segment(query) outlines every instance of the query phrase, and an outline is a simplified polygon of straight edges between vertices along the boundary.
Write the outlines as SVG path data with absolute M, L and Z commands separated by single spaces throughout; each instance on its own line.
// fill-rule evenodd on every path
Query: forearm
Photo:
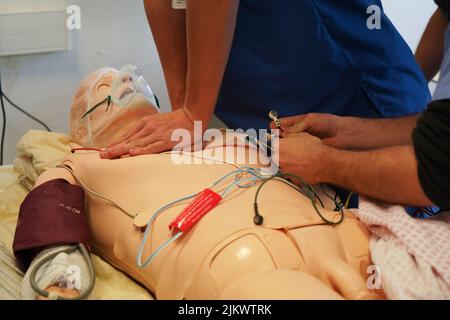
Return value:
M 417 120 L 420 118 L 421 114 L 417 114 L 415 115 L 390 119 L 366 119 L 350 117 L 345 118 L 342 130 L 343 134 L 343 143 L 344 149 L 353 150 L 369 150 L 394 146 L 407 145 L 412 145 L 412 133 L 417 125 Z
M 194 119 L 209 122 L 214 110 L 223 77 L 228 60 L 234 34 L 238 9 L 239 5 L 239 0 L 196 0 L 187 2 L 187 36 L 188 58 L 187 90 L 186 95 L 185 106 L 190 112 Z
M 399 146 L 379 150 L 362 152 L 355 152 L 339 150 L 330 147 L 324 148 L 324 153 L 321 158 L 320 171 L 323 176 L 319 177 L 320 181 L 340 186 L 372 198 L 386 202 L 406 205 L 421 206 L 428 206 L 432 204 L 423 191 L 418 178 L 418 167 L 413 147 L 411 146 Z
M 186 91 L 187 65 L 187 50 L 186 27 L 186 14 L 185 10 L 174 10 L 171 6 L 171 1 L 163 0 L 144 0 L 146 12 L 153 36 L 159 55 L 163 69 L 166 83 L 173 111 L 179 109 L 184 106 Z
M 416 51 L 416 59 L 423 71 L 427 80 L 429 81 L 438 73 L 444 54 L 444 44 L 445 34 L 448 23 L 444 13 L 438 8 L 431 18 L 427 26 Z

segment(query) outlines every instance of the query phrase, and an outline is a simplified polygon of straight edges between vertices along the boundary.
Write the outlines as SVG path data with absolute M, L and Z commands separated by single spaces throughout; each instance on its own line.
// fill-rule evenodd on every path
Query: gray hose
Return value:
M 46 263 L 54 258 L 61 253 L 69 254 L 74 252 L 78 250 L 81 252 L 87 263 L 89 268 L 90 280 L 89 285 L 86 291 L 82 293 L 77 297 L 73 298 L 66 298 L 58 296 L 56 300 L 82 300 L 88 297 L 91 293 L 95 285 L 95 274 L 90 255 L 84 244 L 78 244 L 70 247 L 70 248 L 56 252 L 44 258 L 33 266 L 31 271 L 30 278 L 30 283 L 32 288 L 37 294 L 46 298 L 49 298 L 50 295 L 48 291 L 43 290 L 39 288 L 35 280 L 36 274 L 41 267 Z

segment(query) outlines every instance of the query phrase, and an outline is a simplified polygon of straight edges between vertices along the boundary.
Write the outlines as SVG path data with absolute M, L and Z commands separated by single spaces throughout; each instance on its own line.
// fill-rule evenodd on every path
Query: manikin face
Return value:
M 149 99 L 148 94 L 134 90 L 135 84 L 133 78 L 126 75 L 122 75 L 117 72 L 109 71 L 101 76 L 95 83 L 90 94 L 87 110 L 88 114 L 80 121 L 87 121 L 84 125 L 88 126 L 87 134 L 89 135 L 90 147 L 95 147 L 99 148 L 108 147 L 111 143 L 119 141 L 124 138 L 129 131 L 137 124 L 137 122 L 146 116 L 157 114 L 159 111 L 153 99 Z M 112 101 L 108 101 L 108 96 L 112 96 Z

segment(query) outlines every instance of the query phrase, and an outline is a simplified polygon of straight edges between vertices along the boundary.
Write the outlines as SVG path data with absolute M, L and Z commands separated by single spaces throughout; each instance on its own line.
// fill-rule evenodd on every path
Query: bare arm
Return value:
M 421 114 L 417 114 L 415 115 L 390 119 L 375 119 L 349 118 L 347 120 L 347 124 L 343 130 L 346 143 L 346 149 L 361 150 L 369 150 L 388 147 L 406 145 L 412 145 L 412 131 L 416 128 L 418 119 L 420 118 Z
M 223 77 L 228 60 L 234 34 L 239 4 L 239 0 L 196 0 L 187 2 L 187 37 L 188 59 L 187 89 L 186 93 L 185 106 L 194 118 L 208 122 L 212 116 L 218 96 Z
M 431 18 L 428 24 L 416 51 L 416 59 L 423 71 L 427 80 L 429 81 L 438 73 L 444 54 L 444 44 L 445 34 L 448 23 L 446 16 L 441 9 L 437 9 Z
M 401 146 L 366 152 L 349 152 L 329 148 L 324 159 L 324 176 L 321 180 L 326 182 L 344 187 L 370 197 L 387 202 L 406 205 L 421 206 L 430 206 L 432 203 L 425 194 L 420 184 L 418 176 L 418 166 L 413 146 Z
M 412 145 L 412 133 L 417 124 L 417 120 L 420 118 L 421 114 L 417 114 L 404 117 L 389 119 L 367 119 L 352 117 L 341 117 L 329 114 L 321 114 L 313 113 L 311 114 L 303 115 L 281 119 L 281 125 L 284 132 L 288 134 L 295 133 L 306 132 L 319 138 L 326 144 L 336 148 L 350 150 L 369 150 L 401 145 Z M 271 127 L 275 127 L 272 122 Z
M 413 146 L 400 146 L 371 151 L 348 151 L 336 149 L 326 145 L 318 138 L 306 133 L 295 133 L 279 140 L 279 152 L 280 166 L 283 172 L 296 174 L 311 184 L 328 183 L 349 189 L 359 193 L 385 202 L 417 206 L 428 206 L 432 203 L 424 193 L 418 178 L 418 166 Z
M 182 108 L 184 104 L 186 92 L 187 64 L 187 47 L 186 24 L 186 14 L 185 10 L 174 10 L 171 5 L 171 1 L 163 0 L 145 0 L 144 3 L 147 16 L 162 65 L 170 99 L 172 106 L 172 110 L 176 110 Z
M 187 10 L 174 10 L 168 0 L 144 0 L 146 11 L 162 64 L 171 102 L 174 110 L 184 107 L 189 111 L 192 119 L 201 120 L 208 122 L 213 113 L 232 43 L 236 22 L 239 0 L 199 0 L 187 2 Z

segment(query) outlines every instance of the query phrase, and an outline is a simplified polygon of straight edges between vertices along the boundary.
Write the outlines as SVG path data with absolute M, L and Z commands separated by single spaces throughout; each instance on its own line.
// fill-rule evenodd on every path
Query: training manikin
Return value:
M 369 253 L 369 232 L 351 213 L 346 212 L 343 222 L 337 225 L 327 225 L 314 209 L 310 200 L 285 184 L 275 180 L 266 183 L 259 196 L 259 211 L 264 217 L 264 224 L 255 225 L 253 204 L 256 187 L 234 189 L 190 230 L 164 248 L 151 263 L 144 267 L 137 266 L 136 258 L 144 235 L 144 229 L 154 211 L 176 199 L 201 191 L 223 176 L 237 170 L 238 166 L 218 161 L 211 164 L 175 164 L 170 153 L 102 161 L 97 150 L 75 150 L 56 168 L 48 170 L 40 176 L 33 191 L 41 200 L 46 192 L 53 193 L 52 183 L 70 184 L 74 192 L 55 192 L 59 195 L 81 193 L 79 197 L 86 205 L 74 214 L 85 215 L 90 236 L 81 236 L 72 242 L 84 242 L 90 249 L 149 289 L 159 299 L 375 299 L 381 297 L 379 293 L 367 288 L 367 271 L 371 263 Z M 135 70 L 119 72 L 110 68 L 92 72 L 82 83 L 74 98 L 71 113 L 71 136 L 79 145 L 92 148 L 105 147 L 114 140 L 121 140 L 132 125 L 144 116 L 158 112 L 151 91 Z M 175 234 L 168 226 L 192 200 L 187 200 L 163 211 L 151 224 L 151 231 L 142 254 L 143 261 Z M 23 245 L 23 229 L 27 201 L 34 201 L 30 195 L 22 205 L 15 241 L 16 256 L 20 257 L 22 248 L 29 260 L 26 266 L 36 259 L 32 244 Z M 44 205 L 68 208 L 64 199 L 48 197 Z M 330 220 L 338 220 L 340 213 L 320 208 L 322 215 Z M 86 187 L 118 204 L 132 215 L 127 215 L 114 204 L 87 191 Z M 59 295 L 75 296 L 80 292 L 56 290 Z M 40 239 L 34 239 L 42 249 L 47 248 Z M 34 214 L 45 215 L 48 210 L 42 210 Z M 57 284 L 48 284 L 48 288 L 53 289 Z M 230 143 L 221 149 L 231 149 Z M 249 148 L 246 152 L 258 152 Z M 122 75 L 133 74 L 130 78 Z

